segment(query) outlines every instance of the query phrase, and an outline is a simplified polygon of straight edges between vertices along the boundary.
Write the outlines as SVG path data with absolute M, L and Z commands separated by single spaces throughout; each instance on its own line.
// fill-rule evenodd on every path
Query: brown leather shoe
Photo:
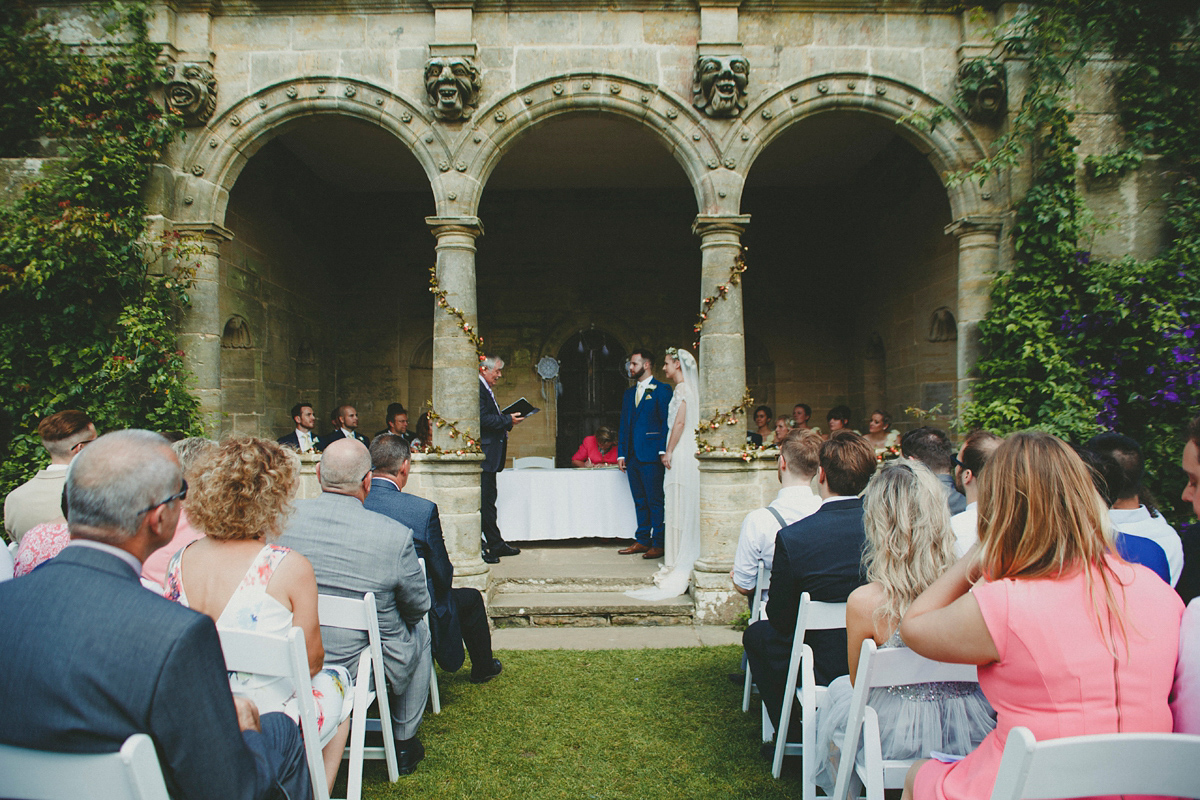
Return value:
M 664 549 L 659 547 L 652 547 L 647 550 L 643 556 L 644 559 L 656 559 L 664 556 Z
M 634 544 L 626 548 L 619 550 L 617 554 L 628 555 L 630 554 L 645 553 L 652 549 L 643 544 L 636 542 Z

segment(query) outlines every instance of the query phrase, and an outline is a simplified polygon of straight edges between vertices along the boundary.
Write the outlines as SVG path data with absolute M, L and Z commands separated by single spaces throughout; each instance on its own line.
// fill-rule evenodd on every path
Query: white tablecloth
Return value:
M 616 469 L 510 469 L 497 474 L 497 506 L 499 526 L 505 541 L 549 540 L 592 537 L 631 539 L 637 526 L 635 510 L 626 474 Z

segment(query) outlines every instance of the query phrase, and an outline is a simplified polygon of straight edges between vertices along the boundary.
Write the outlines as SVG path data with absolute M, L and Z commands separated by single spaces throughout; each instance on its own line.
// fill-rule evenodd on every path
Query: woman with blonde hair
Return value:
M 978 544 L 912 603 L 899 628 L 911 649 L 935 660 L 978 665 L 980 686 L 998 715 L 997 727 L 975 751 L 959 762 L 919 761 L 907 775 L 905 798 L 976 798 L 990 795 L 1009 730 L 1027 726 L 1038 740 L 1111 732 L 1171 732 L 1172 718 L 1168 704 L 1177 654 L 1182 603 L 1172 589 L 1147 568 L 1127 563 L 1116 554 L 1108 514 L 1084 463 L 1065 443 L 1048 434 L 1027 432 L 1010 435 L 998 448 L 980 478 Z
M 343 667 L 324 667 L 324 653 L 317 613 L 317 585 L 311 563 L 299 553 L 269 542 L 279 536 L 298 485 L 298 458 L 293 452 L 273 442 L 253 437 L 229 439 L 203 456 L 193 468 L 194 485 L 189 488 L 189 513 L 192 524 L 206 535 L 176 553 L 167 569 L 164 596 L 213 618 L 219 630 L 234 630 L 281 635 L 297 625 L 304 633 L 318 719 L 318 734 L 323 737 L 332 726 L 338 728 L 323 750 L 329 789 L 333 787 L 349 730 L 349 715 L 352 697 L 350 677 Z M 232 693 L 253 700 L 261 712 L 282 711 L 297 720 L 295 690 L 287 680 L 244 673 L 229 673 Z
M 872 478 L 863 497 L 863 521 L 866 538 L 863 560 L 869 582 L 850 594 L 847 603 L 847 640 L 849 675 L 834 680 L 818 721 L 816 782 L 828 795 L 833 793 L 862 644 L 870 638 L 881 648 L 906 647 L 897 629 L 908 606 L 955 562 L 953 533 L 943 487 L 928 468 L 916 461 L 899 460 L 885 463 Z M 908 759 L 935 751 L 964 755 L 974 749 L 995 726 L 994 714 L 975 683 L 931 683 L 871 690 L 868 703 L 878 714 L 883 758 Z M 861 746 L 856 758 L 863 763 Z

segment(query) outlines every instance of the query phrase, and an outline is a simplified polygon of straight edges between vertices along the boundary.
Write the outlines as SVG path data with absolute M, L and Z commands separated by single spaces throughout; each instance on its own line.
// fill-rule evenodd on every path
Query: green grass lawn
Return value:
M 722 647 L 624 651 L 499 651 L 505 672 L 487 685 L 471 685 L 468 666 L 453 675 L 439 673 L 443 711 L 440 715 L 426 714 L 420 733 L 428 754 L 415 773 L 389 785 L 383 762 L 367 762 L 364 798 L 473 798 L 564 798 L 577 799 L 645 798 L 649 800 L 799 797 L 801 785 L 786 771 L 780 782 L 771 779 L 768 763 L 759 757 L 759 718 L 756 707 L 748 714 L 741 713 L 741 690 L 725 678 L 740 664 L 740 647 Z M 336 790 L 344 795 L 344 776 Z

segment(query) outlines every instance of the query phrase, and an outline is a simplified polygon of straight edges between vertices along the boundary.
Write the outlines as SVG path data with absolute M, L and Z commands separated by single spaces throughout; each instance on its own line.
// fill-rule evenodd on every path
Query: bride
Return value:
M 699 476 L 695 430 L 699 423 L 698 373 L 696 360 L 689 351 L 670 348 L 666 351 L 664 374 L 676 384 L 668 410 L 668 439 L 662 461 L 666 470 L 664 482 L 665 538 L 665 556 L 663 565 L 654 577 L 655 586 L 626 593 L 631 597 L 647 600 L 665 599 L 685 594 L 691 579 L 692 569 L 700 551 L 699 516 Z

